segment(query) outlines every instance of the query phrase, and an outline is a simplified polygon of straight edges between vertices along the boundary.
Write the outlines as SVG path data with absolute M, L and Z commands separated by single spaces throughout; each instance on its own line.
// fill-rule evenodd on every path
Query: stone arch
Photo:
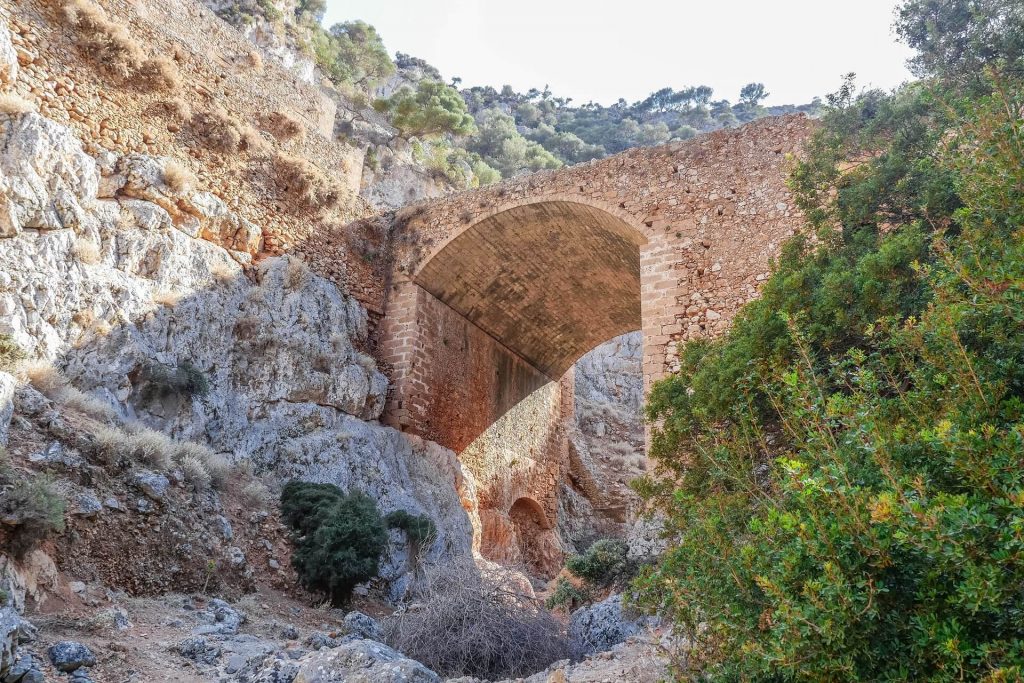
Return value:
M 499 204 L 488 208 L 478 215 L 473 216 L 460 227 L 446 232 L 444 237 L 430 248 L 426 255 L 422 258 L 413 270 L 414 278 L 425 264 L 465 232 L 484 221 L 511 210 L 536 204 L 557 203 L 577 204 L 599 210 L 617 219 L 632 229 L 639 240 L 638 245 L 647 244 L 649 227 L 640 222 L 634 215 L 620 206 L 587 196 L 564 193 L 533 195 L 520 199 Z
M 415 283 L 552 380 L 557 380 L 581 355 L 609 338 L 640 328 L 640 250 L 648 242 L 642 225 L 625 211 L 597 200 L 569 195 L 550 195 L 517 200 L 487 211 L 451 233 L 431 250 L 411 275 Z

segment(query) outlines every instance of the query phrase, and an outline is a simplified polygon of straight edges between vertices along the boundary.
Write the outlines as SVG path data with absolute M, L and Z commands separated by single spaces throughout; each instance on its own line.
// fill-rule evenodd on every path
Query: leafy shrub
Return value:
M 389 98 L 377 100 L 374 104 L 375 109 L 389 114 L 392 122 L 405 136 L 426 136 L 447 133 L 455 135 L 471 135 L 477 131 L 473 118 L 468 112 L 464 101 L 456 89 L 439 81 L 423 80 L 417 84 L 415 91 L 409 87 L 401 88 Z
M 603 539 L 596 542 L 583 554 L 571 556 L 566 562 L 566 568 L 576 576 L 598 586 L 606 586 L 618 581 L 630 578 L 632 565 L 627 558 L 628 545 L 624 542 L 616 539 Z
M 427 586 L 415 610 L 399 612 L 384 623 L 386 643 L 445 677 L 472 676 L 490 679 L 524 676 L 543 669 L 553 662 L 567 657 L 569 650 L 563 627 L 556 618 L 524 593 L 511 573 L 503 571 L 480 572 L 474 567 L 446 567 L 426 579 Z
M 1020 587 L 1024 582 L 1024 558 L 1017 530 L 1024 526 L 1020 497 L 1024 482 L 1024 246 L 1019 233 L 1024 215 L 1024 128 L 1019 117 L 1024 86 L 1014 74 L 993 74 L 985 96 L 959 88 L 959 65 L 949 64 L 956 79 L 912 84 L 893 94 L 855 91 L 850 81 L 830 99 L 831 108 L 792 181 L 810 225 L 788 245 L 758 300 L 744 308 L 724 338 L 683 348 L 680 373 L 654 386 L 647 415 L 656 424 L 651 449 L 665 478 L 638 487 L 668 515 L 667 528 L 676 539 L 660 562 L 636 582 L 644 603 L 668 616 L 697 645 L 692 666 L 708 679 L 763 681 L 1019 680 L 1024 672 L 1024 622 L 1020 618 Z M 947 5 L 911 2 L 904 6 L 940 11 Z M 920 26 L 942 27 L 929 13 Z
M 387 530 L 375 503 L 371 498 L 359 492 L 343 493 L 337 486 L 292 480 L 285 485 L 280 498 L 282 520 L 294 530 L 296 538 L 292 562 L 304 587 L 311 591 L 323 593 L 337 606 L 348 601 L 355 586 L 377 575 L 380 557 L 387 544 Z
M 24 350 L 16 343 L 10 335 L 6 334 L 0 334 L 0 371 L 8 371 L 13 370 L 18 363 L 26 357 Z
M 16 473 L 6 462 L 6 452 L 0 451 L 0 520 L 10 530 L 6 546 L 18 560 L 35 548 L 49 536 L 64 531 L 65 500 L 43 476 L 25 477 Z
M 561 167 L 562 163 L 541 145 L 526 139 L 517 129 L 513 118 L 499 110 L 495 109 L 483 112 L 478 118 L 478 134 L 467 142 L 467 149 L 479 155 L 486 164 L 501 173 L 503 177 L 508 178 L 527 172 Z
M 317 21 L 308 23 L 312 35 L 308 49 L 313 55 L 318 66 L 335 85 L 349 86 L 368 91 L 377 83 L 395 73 L 395 66 L 374 27 L 360 21 L 351 21 L 333 25 L 329 30 L 324 30 Z
M 564 577 L 559 577 L 555 589 L 546 601 L 546 606 L 550 609 L 555 609 L 563 606 L 568 612 L 574 611 L 579 607 L 592 602 L 592 597 L 586 588 L 582 586 L 578 587 Z

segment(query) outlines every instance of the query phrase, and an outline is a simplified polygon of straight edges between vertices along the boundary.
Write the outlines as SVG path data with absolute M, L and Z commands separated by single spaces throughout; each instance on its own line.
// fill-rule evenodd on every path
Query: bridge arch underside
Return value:
M 642 233 L 617 216 L 587 203 L 563 201 L 538 201 L 503 210 L 478 221 L 447 242 L 414 276 L 414 282 L 551 380 L 558 380 L 582 355 L 600 343 L 641 326 L 640 287 L 640 247 L 647 242 Z

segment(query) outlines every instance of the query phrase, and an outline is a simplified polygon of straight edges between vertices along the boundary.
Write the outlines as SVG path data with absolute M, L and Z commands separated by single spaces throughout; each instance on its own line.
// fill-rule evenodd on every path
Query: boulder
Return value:
M 366 639 L 379 641 L 383 640 L 383 633 L 378 623 L 372 618 L 367 615 L 357 611 L 352 611 L 345 615 L 343 621 L 349 633 L 360 637 Z
M 598 603 L 578 610 L 571 615 L 569 632 L 573 647 L 578 654 L 587 655 L 608 650 L 613 646 L 640 632 L 638 623 L 624 614 L 621 594 L 615 594 Z
M 299 663 L 299 670 L 294 679 L 295 683 L 440 683 L 440 677 L 418 662 L 407 658 L 383 644 L 369 640 L 356 640 L 332 649 L 323 650 L 304 657 Z
M 71 641 L 61 641 L 51 646 L 47 651 L 52 665 L 60 671 L 67 673 L 73 672 L 82 667 L 90 667 L 95 665 L 96 661 L 95 656 L 89 648 L 83 644 Z
M 237 634 L 241 625 L 245 620 L 245 615 L 236 610 L 223 600 L 214 598 L 209 601 L 206 609 L 198 615 L 209 623 L 197 627 L 193 632 L 197 635 L 206 635 L 210 634 L 231 635 Z
M 134 481 L 135 485 L 146 495 L 154 500 L 161 500 L 165 498 L 170 485 L 169 479 L 164 475 L 147 470 L 143 470 L 135 474 Z
M 187 638 L 176 645 L 174 649 L 185 658 L 198 663 L 211 665 L 217 661 L 221 655 L 221 649 L 219 645 L 210 641 L 201 635 Z

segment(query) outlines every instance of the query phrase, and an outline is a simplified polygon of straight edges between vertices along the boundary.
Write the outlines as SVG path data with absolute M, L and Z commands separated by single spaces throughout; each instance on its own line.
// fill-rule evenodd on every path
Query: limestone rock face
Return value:
M 11 37 L 11 33 L 3 18 L 0 18 L 0 83 L 11 84 L 17 79 L 18 69 L 19 68 L 17 56 Z
M 298 673 L 294 679 L 294 683 L 439 683 L 442 679 L 421 664 L 404 657 L 393 649 L 371 640 L 356 640 L 333 649 L 320 651 L 303 659 Z
M 14 409 L 14 396 L 16 385 L 16 379 L 11 375 L 4 372 L 0 372 L 0 447 L 7 445 L 9 433 L 9 428 Z
M 475 505 L 472 483 L 465 479 L 453 452 L 378 424 L 388 383 L 367 352 L 368 320 L 364 307 L 333 283 L 311 273 L 299 260 L 288 257 L 266 258 L 243 270 L 245 250 L 257 248 L 259 228 L 242 226 L 215 196 L 180 192 L 165 185 L 165 160 L 104 155 L 98 161 L 85 154 L 70 130 L 35 115 L 0 118 L 0 206 L 13 206 L 18 230 L 0 244 L 0 328 L 33 357 L 53 361 L 76 387 L 111 406 L 124 419 L 135 420 L 179 438 L 206 443 L 232 460 L 251 459 L 259 471 L 356 488 L 373 496 L 384 513 L 399 509 L 431 516 L 438 528 L 437 541 L 418 555 L 421 562 L 470 562 L 472 529 L 464 504 Z M 381 571 L 387 587 L 396 598 L 408 592 L 415 575 L 402 533 L 393 532 L 389 563 Z M 203 389 L 183 391 L 180 377 Z M 0 424 L 7 403 L 0 388 Z M 216 243 L 196 237 L 213 230 Z M 105 197 L 97 197 L 101 177 Z
M 0 236 L 16 235 L 24 228 L 47 230 L 80 227 L 84 221 L 85 207 L 96 198 L 99 185 L 99 173 L 94 159 L 82 151 L 80 144 L 67 128 L 33 113 L 20 114 L 0 114 L 0 192 L 5 198 L 0 207 Z

